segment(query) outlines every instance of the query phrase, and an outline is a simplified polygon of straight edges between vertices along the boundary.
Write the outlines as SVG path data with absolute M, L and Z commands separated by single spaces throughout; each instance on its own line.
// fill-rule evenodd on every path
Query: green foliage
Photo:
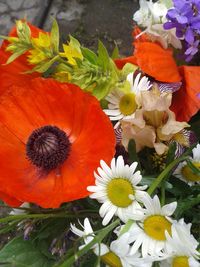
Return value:
M 4 263 L 4 265 L 2 266 L 9 267 L 49 267 L 53 266 L 54 262 L 54 260 L 47 258 L 32 242 L 28 240 L 26 241 L 21 237 L 16 237 L 7 244 L 0 252 L 0 263 Z
M 59 28 L 56 20 L 54 18 L 53 22 L 50 35 L 51 44 L 55 53 L 59 53 Z

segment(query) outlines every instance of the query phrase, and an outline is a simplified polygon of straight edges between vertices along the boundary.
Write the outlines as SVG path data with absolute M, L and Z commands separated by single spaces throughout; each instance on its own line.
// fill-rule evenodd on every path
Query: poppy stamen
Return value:
M 69 154 L 71 145 L 68 137 L 65 132 L 58 128 L 59 127 L 47 125 L 37 129 L 32 132 L 28 139 L 26 146 L 26 154 L 31 163 L 40 168 L 46 171 L 49 171 L 56 168 L 64 162 L 67 158 Z

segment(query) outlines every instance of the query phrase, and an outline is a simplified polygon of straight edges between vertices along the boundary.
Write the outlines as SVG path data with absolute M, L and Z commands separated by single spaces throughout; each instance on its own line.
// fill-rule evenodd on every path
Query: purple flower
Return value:
M 176 29 L 176 37 L 184 41 L 185 43 L 184 47 L 186 47 L 186 50 L 184 54 L 186 55 L 186 61 L 190 61 L 193 57 L 198 51 L 199 42 L 200 36 L 200 1 L 198 0 L 173 0 L 174 6 L 173 8 L 168 10 L 166 17 L 169 20 L 163 25 L 164 29 L 168 30 L 174 28 Z
M 185 54 L 187 57 L 186 56 L 186 61 L 189 62 L 198 51 L 199 42 L 200 42 L 199 40 L 197 40 L 191 44 L 190 45 L 185 52 Z

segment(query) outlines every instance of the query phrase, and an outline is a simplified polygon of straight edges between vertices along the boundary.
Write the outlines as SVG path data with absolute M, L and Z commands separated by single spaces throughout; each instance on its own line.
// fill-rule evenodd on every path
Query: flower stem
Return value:
M 156 178 L 147 191 L 149 194 L 150 196 L 153 193 L 160 184 L 166 177 L 169 173 L 170 175 L 171 170 L 180 162 L 187 159 L 188 157 L 185 155 L 175 160 L 169 164 L 157 178 Z
M 95 236 L 91 242 L 84 246 L 81 250 L 77 251 L 75 255 L 72 256 L 65 261 L 60 264 L 53 265 L 56 267 L 69 267 L 73 266 L 73 263 L 80 257 L 86 253 L 96 244 L 100 244 L 102 241 L 107 235 L 110 231 L 111 231 L 119 224 L 120 220 L 118 219 L 106 227 L 99 231 L 98 235 Z
M 65 213 L 59 213 L 39 214 L 30 214 L 12 215 L 8 216 L 4 218 L 0 218 L 0 223 L 4 223 L 16 220 L 30 219 L 40 219 L 57 218 L 65 218 L 63 217 L 70 218 L 77 218 L 77 216 L 80 217 L 85 217 L 85 215 L 83 214 L 79 214 L 69 213 L 63 212 Z

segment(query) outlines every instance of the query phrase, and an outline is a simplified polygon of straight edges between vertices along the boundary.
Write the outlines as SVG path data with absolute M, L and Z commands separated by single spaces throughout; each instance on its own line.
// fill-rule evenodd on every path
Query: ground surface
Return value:
M 122 55 L 129 55 L 132 51 L 131 45 L 132 17 L 134 12 L 138 7 L 138 0 L 0 0 L 0 34 L 7 34 L 17 18 L 25 18 L 32 23 L 46 30 L 49 30 L 51 26 L 52 17 L 57 19 L 60 27 L 62 41 L 66 40 L 69 33 L 79 39 L 81 43 L 90 48 L 95 49 L 98 38 L 101 39 L 108 49 L 112 50 L 116 41 Z

